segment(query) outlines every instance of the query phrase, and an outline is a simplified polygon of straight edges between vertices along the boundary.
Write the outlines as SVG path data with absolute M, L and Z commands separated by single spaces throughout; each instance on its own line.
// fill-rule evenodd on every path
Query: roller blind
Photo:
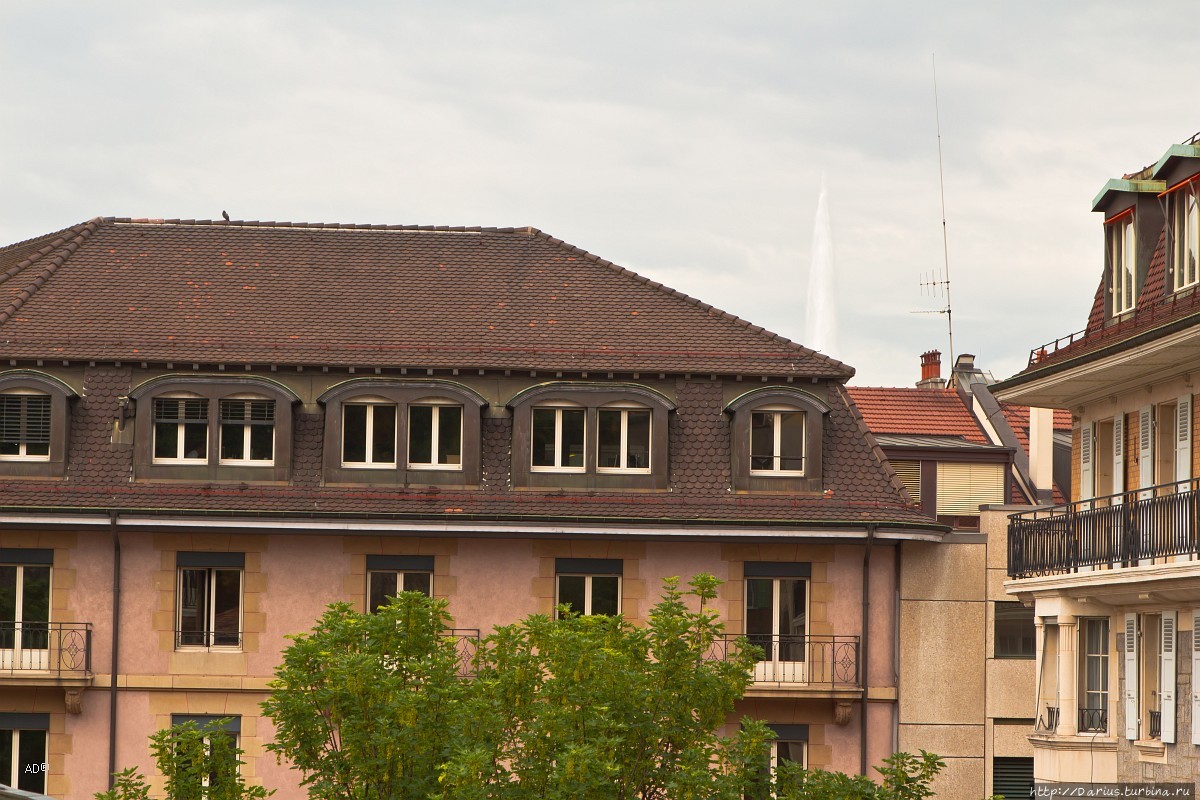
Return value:
M 939 462 L 937 466 L 937 515 L 979 515 L 979 505 L 1005 503 L 1004 489 L 1006 465 L 998 463 L 981 464 L 977 463 Z
M 898 461 L 894 460 L 890 462 L 914 503 L 920 503 L 921 497 L 920 487 L 921 481 L 921 466 L 919 461 Z

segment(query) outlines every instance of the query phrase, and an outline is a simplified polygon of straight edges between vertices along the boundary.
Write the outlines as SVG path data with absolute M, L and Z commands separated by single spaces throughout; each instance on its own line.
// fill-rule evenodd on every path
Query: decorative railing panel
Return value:
M 85 677 L 91 674 L 91 623 L 65 622 L 0 622 L 0 675 L 31 676 L 43 673 L 59 677 Z
M 1200 555 L 1200 484 L 1194 479 L 1055 507 L 1010 515 L 1008 534 L 1008 575 L 1013 578 L 1072 573 L 1087 568 L 1115 568 L 1136 566 L 1150 559 Z
M 753 676 L 755 683 L 791 684 L 835 688 L 861 688 L 859 665 L 859 637 L 826 635 L 763 635 L 750 634 L 744 635 L 727 635 L 714 641 L 710 655 L 716 659 L 727 659 L 738 652 L 738 648 L 744 645 L 758 648 L 762 656 L 756 665 Z

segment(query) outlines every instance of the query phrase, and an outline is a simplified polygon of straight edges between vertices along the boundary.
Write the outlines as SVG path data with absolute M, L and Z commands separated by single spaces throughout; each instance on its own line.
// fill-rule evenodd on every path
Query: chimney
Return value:
M 915 385 L 919 388 L 933 388 L 940 389 L 945 387 L 945 382 L 941 377 L 941 353 L 937 350 L 931 350 L 921 354 L 921 380 Z

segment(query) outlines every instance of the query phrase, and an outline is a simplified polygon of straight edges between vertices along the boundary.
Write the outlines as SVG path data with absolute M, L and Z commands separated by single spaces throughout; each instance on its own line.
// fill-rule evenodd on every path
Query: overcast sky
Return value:
M 1168 146 L 1200 130 L 1195 61 L 1200 39 L 1195 2 L 862 3 L 834 2 L 342 2 L 71 3 L 5 0 L 0 7 L 0 243 L 17 242 L 97 216 L 218 218 L 223 208 L 235 219 L 535 227 L 795 340 L 804 341 L 806 296 L 821 175 L 827 182 L 837 272 L 838 358 L 857 368 L 856 385 L 911 385 L 918 377 L 918 353 L 948 347 L 944 315 L 919 313 L 944 306 L 919 284 L 943 265 L 932 60 L 936 53 L 956 353 L 970 352 L 1000 379 L 1023 369 L 1030 348 L 1082 328 L 1102 266 L 1100 218 L 1089 205 L 1106 180 L 1156 161 Z

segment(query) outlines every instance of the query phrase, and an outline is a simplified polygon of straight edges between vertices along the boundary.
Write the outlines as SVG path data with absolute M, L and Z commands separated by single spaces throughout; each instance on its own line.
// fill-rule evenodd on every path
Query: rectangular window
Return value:
M 532 470 L 584 471 L 585 422 L 585 409 L 536 407 L 532 411 Z
M 1133 217 L 1130 213 L 1122 218 L 1111 222 L 1107 226 L 1108 286 L 1110 301 L 1111 317 L 1133 310 L 1136 302 L 1136 253 Z
M 462 459 L 462 431 L 463 411 L 460 405 L 414 405 L 409 407 L 409 424 L 408 461 L 409 467 L 427 469 L 461 469 Z
M 50 397 L 46 395 L 9 393 L 0 395 L 0 459 L 21 460 L 49 460 L 51 408 Z
M 995 602 L 994 607 L 994 658 L 1034 659 L 1036 655 L 1035 648 L 1035 629 L 1034 610 L 1018 602 Z
M 597 446 L 598 470 L 650 472 L 651 411 L 628 409 L 599 409 L 598 414 L 598 427 Z
M 1168 200 L 1171 241 L 1169 249 L 1174 290 L 1178 290 L 1195 285 L 1200 281 L 1200 213 L 1200 187 L 1194 180 L 1170 195 Z
M 367 608 L 372 614 L 400 591 L 418 592 L 431 597 L 434 565 L 434 556 L 415 556 L 367 555 Z
M 194 723 L 206 734 L 202 740 L 208 753 L 202 754 L 208 760 L 208 770 L 200 779 L 199 791 L 194 793 L 204 797 L 208 796 L 208 789 L 219 786 L 223 781 L 237 777 L 239 767 L 239 755 L 238 750 L 241 725 L 241 716 L 229 716 L 178 714 L 172 714 L 171 723 L 173 727 L 190 722 Z
M 18 563 L 0 564 L 0 670 L 36 670 L 49 668 L 49 630 L 51 565 L 52 551 L 42 550 L 29 550 L 30 558 L 21 560 L 33 560 L 37 555 L 46 554 L 45 563 Z
M 754 575 L 752 569 L 747 569 L 745 581 L 746 604 L 745 617 L 745 632 L 749 643 L 763 650 L 763 657 L 755 671 L 755 681 L 807 683 L 808 639 L 808 577 L 767 577 Z
M 803 769 L 807 768 L 807 754 L 808 726 L 803 724 L 781 724 L 767 723 L 775 737 L 770 743 L 767 767 L 773 780 L 777 782 L 781 779 L 778 771 L 781 764 L 792 763 Z M 784 789 L 782 785 L 777 789 Z
M 202 461 L 207 460 L 208 426 L 208 400 L 201 398 L 155 398 L 153 402 L 153 460 L 157 462 Z
M 42 713 L 0 713 L 0 783 L 25 791 L 41 794 L 45 793 L 48 755 L 47 746 L 49 715 Z
M 239 648 L 242 643 L 242 607 L 244 555 L 240 553 L 182 553 L 177 553 L 178 575 L 177 606 L 177 645 L 181 648 Z
M 1108 618 L 1086 618 L 1080 620 L 1080 716 L 1078 730 L 1082 733 L 1108 732 L 1108 723 L 1109 625 Z
M 396 463 L 396 405 L 383 403 L 349 403 L 343 405 L 343 467 L 394 467 Z
M 1140 638 L 1139 667 L 1141 708 L 1140 713 L 1141 721 L 1140 739 L 1161 739 L 1161 723 L 1160 680 L 1162 672 L 1161 616 L 1156 614 L 1141 614 L 1139 634 Z
M 623 572 L 623 562 L 619 559 L 565 559 L 556 559 L 556 606 L 568 606 L 571 612 L 587 615 L 618 615 L 621 608 L 621 579 Z
M 759 474 L 802 474 L 804 469 L 805 423 L 805 413 L 797 411 L 759 410 L 752 413 L 750 431 L 750 452 L 751 472 Z
M 271 400 L 243 399 L 220 400 L 220 457 L 221 463 L 272 464 L 274 459 L 275 403 Z

